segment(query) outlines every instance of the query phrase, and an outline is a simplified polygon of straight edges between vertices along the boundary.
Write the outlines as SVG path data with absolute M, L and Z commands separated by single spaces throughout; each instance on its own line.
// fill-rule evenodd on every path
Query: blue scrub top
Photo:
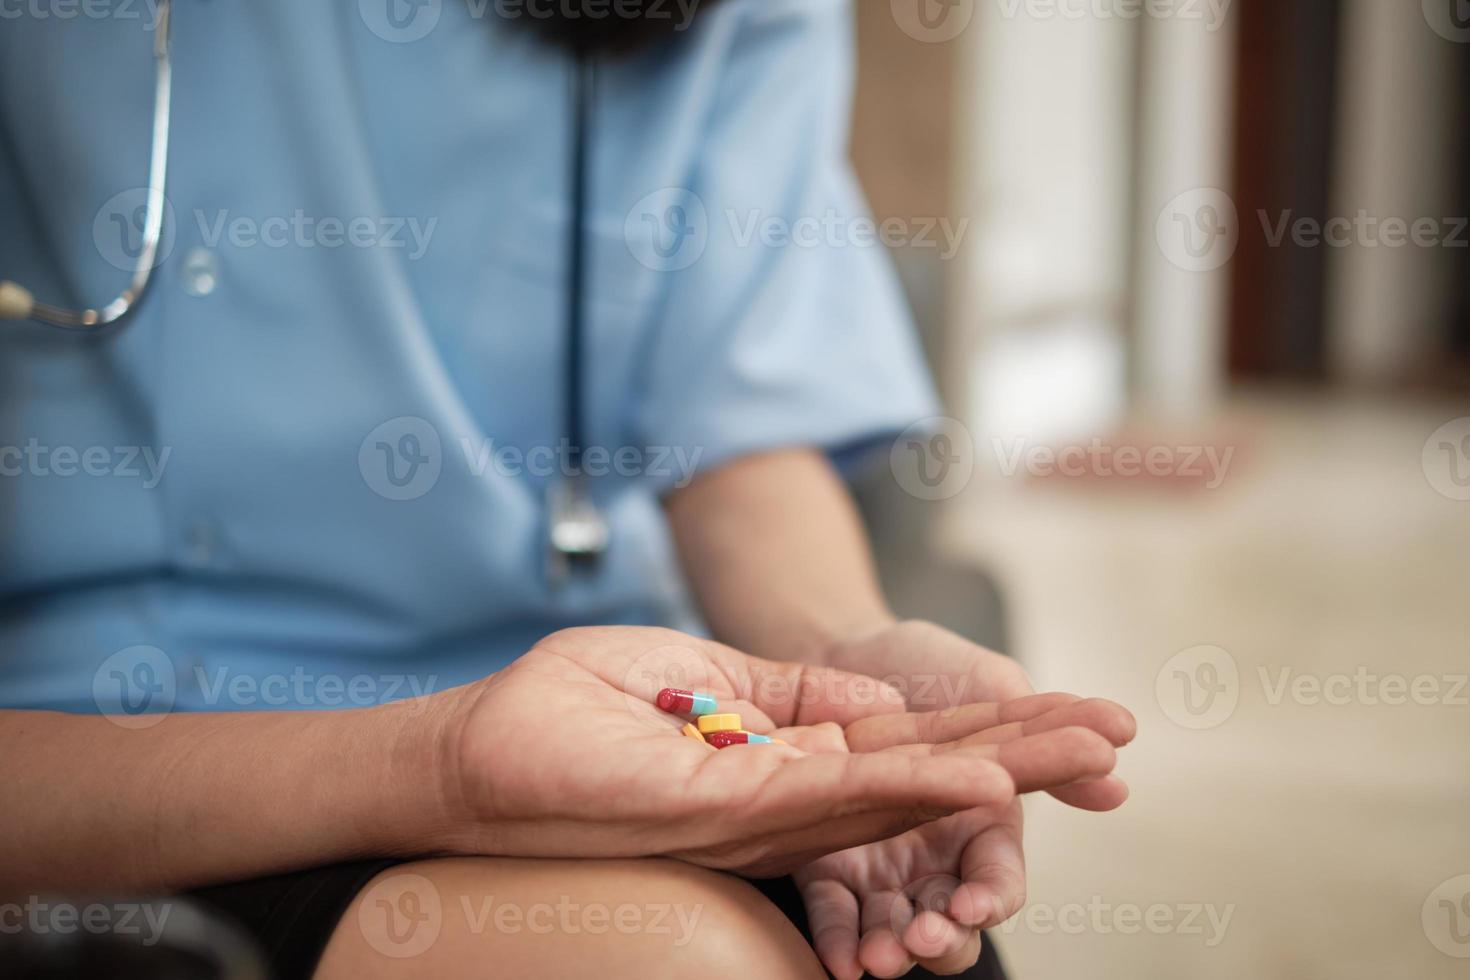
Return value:
M 544 578 L 546 489 L 561 467 L 571 65 L 567 57 L 495 17 L 496 4 L 176 0 L 173 29 L 174 99 L 166 236 L 150 295 L 122 333 L 96 341 L 31 326 L 0 328 L 0 705 L 90 711 L 148 703 L 187 710 L 348 707 L 466 683 L 506 665 L 547 632 L 579 622 L 665 624 L 694 629 L 659 500 L 670 488 L 727 459 L 780 446 L 820 446 L 840 455 L 933 414 L 933 399 L 883 247 L 863 231 L 864 205 L 845 156 L 852 62 L 849 4 L 835 0 L 725 0 L 670 46 L 602 70 L 593 131 L 587 464 L 612 527 L 611 550 L 597 574 L 556 590 Z M 53 304 L 96 305 L 118 294 L 136 249 L 153 103 L 149 4 L 100 4 L 101 15 L 9 17 L 0 28 L 0 273 Z

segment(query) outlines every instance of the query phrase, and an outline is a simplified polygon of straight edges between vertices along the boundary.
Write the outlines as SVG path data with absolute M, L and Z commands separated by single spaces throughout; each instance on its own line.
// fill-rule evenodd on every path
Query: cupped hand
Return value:
M 1000 812 L 1014 799 L 1014 782 L 990 745 L 960 746 L 938 753 L 903 744 L 863 753 L 833 750 L 830 733 L 860 722 L 901 714 L 902 700 L 878 681 L 845 671 L 763 661 L 714 643 L 667 630 L 631 627 L 591 627 L 554 633 L 504 671 L 451 693 L 443 718 L 445 849 L 452 852 L 543 857 L 617 857 L 665 855 L 758 877 L 788 872 L 825 853 L 888 838 L 954 813 L 977 809 Z M 656 709 L 653 700 L 663 686 L 702 690 L 719 698 L 722 710 L 741 713 L 745 729 L 760 732 L 782 731 L 788 743 L 718 749 L 678 734 L 685 721 Z M 808 740 L 823 744 L 820 752 L 801 747 Z
M 887 841 L 829 856 L 798 873 L 820 956 L 837 977 L 857 976 L 865 968 L 875 976 L 899 976 L 918 962 L 939 975 L 963 970 L 979 956 L 980 929 L 1003 921 L 1023 906 L 1026 894 L 1021 811 L 1018 800 L 999 812 L 986 808 L 949 817 Z M 1116 704 L 1062 694 L 1032 695 L 1030 681 L 1016 663 L 930 624 L 904 622 L 835 649 L 831 662 L 887 680 L 903 691 L 912 709 L 941 708 L 937 711 L 864 721 L 849 731 L 853 751 L 883 749 L 905 740 L 943 744 L 959 737 L 964 747 L 987 744 L 1015 753 L 1046 731 L 1072 742 L 1045 772 L 1011 769 L 1021 792 L 1043 789 L 1067 803 L 1089 810 L 1112 810 L 1127 800 L 1127 786 L 1112 772 L 1112 747 L 1126 745 L 1137 731 L 1133 716 Z M 1098 754 L 1097 743 L 1078 734 L 1080 729 L 1104 739 L 1109 751 Z M 1028 766 L 1038 765 L 1035 753 L 1027 753 Z

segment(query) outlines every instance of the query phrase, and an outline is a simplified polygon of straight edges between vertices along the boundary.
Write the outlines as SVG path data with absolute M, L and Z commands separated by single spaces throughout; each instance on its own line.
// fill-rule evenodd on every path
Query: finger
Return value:
M 992 745 L 965 740 L 937 745 L 902 746 L 865 757 L 878 758 L 892 755 L 945 757 L 951 755 L 972 755 L 997 761 L 1010 775 L 1019 794 L 1061 787 L 1089 777 L 1101 777 L 1111 772 L 1116 763 L 1116 751 L 1104 737 L 1088 729 L 1069 727 Z
M 1045 694 L 1021 698 L 1005 703 L 989 702 L 975 703 L 933 712 L 913 712 L 873 717 L 857 721 L 847 727 L 847 737 L 853 751 L 876 751 L 896 745 L 955 741 L 999 724 L 1022 721 L 1078 700 L 1075 696 L 1066 694 Z
M 858 980 L 863 970 L 858 958 L 859 932 L 859 905 L 856 897 L 846 886 L 835 880 L 826 879 L 812 882 L 801 888 L 807 912 L 813 947 L 825 967 L 839 980 Z
M 719 787 L 717 808 L 740 813 L 746 829 L 756 833 L 796 828 L 845 817 L 898 809 L 914 811 L 913 825 L 967 808 L 1003 806 L 1014 798 L 1014 784 L 1003 768 L 990 759 L 961 752 L 927 756 L 888 754 L 801 754 L 787 746 L 734 746 L 710 755 L 697 772 L 692 789 L 697 800 L 707 780 Z M 832 849 L 868 842 L 853 840 Z M 1038 737 L 1056 739 L 1060 732 Z
M 944 961 L 964 949 L 974 932 L 971 928 L 958 924 L 946 914 L 953 894 L 960 881 L 951 875 L 937 874 L 928 876 L 916 885 L 912 885 L 907 889 L 916 914 L 907 927 L 897 931 L 907 952 L 922 964 L 925 960 Z
M 1080 727 L 1089 729 L 1103 735 L 1115 747 L 1127 746 L 1137 734 L 1136 718 L 1126 708 L 1114 702 L 1100 698 L 1089 698 L 1061 706 L 1018 722 L 1022 731 L 1026 736 L 1065 727 Z
M 1088 778 L 1050 790 L 1051 794 L 1060 801 L 1080 809 L 1097 812 L 1106 812 L 1120 807 L 1128 799 L 1129 791 L 1126 782 L 1116 775 L 1109 774 L 1100 777 Z
M 988 928 L 999 924 L 1018 912 L 1024 905 L 1026 898 L 1025 864 L 1022 843 L 1022 813 L 1019 805 L 1013 805 L 1004 816 L 972 839 L 962 853 L 960 868 L 962 881 L 950 898 L 947 913 L 956 922 L 972 928 Z
M 979 958 L 982 942 L 980 933 L 973 929 L 964 929 L 937 912 L 922 912 L 904 935 L 904 944 L 911 952 L 916 948 L 909 935 L 920 927 L 919 919 L 930 918 L 962 933 L 962 938 L 956 947 L 936 956 L 916 956 L 917 965 L 933 974 L 941 976 L 960 974 L 976 964 Z
M 914 912 L 908 897 L 901 891 L 887 890 L 864 895 L 862 902 L 862 936 L 859 943 L 859 962 L 867 973 L 878 978 L 896 978 L 910 971 L 916 963 L 899 939 L 899 933 L 907 928 L 914 918 Z
M 1005 743 L 1025 736 L 1068 727 L 1086 728 L 1097 732 L 1118 748 L 1131 741 L 1136 731 L 1136 724 L 1131 713 L 1121 706 L 1103 699 L 1072 700 L 1033 714 L 1035 706 L 1022 703 L 1055 696 L 1041 695 L 1006 705 L 1021 705 L 1023 710 L 1011 714 L 1032 714 L 1024 719 L 1000 723 L 1001 711 L 983 712 L 997 717 L 997 722 L 989 727 L 982 727 L 967 735 L 962 732 L 962 726 L 944 723 L 928 733 L 934 737 L 913 740 L 917 742 L 959 740 L 968 745 Z M 854 726 L 863 745 L 881 740 L 872 737 L 874 733 L 897 732 L 896 719 L 880 718 L 867 721 Z M 967 708 L 996 707 L 976 705 Z M 983 713 L 975 712 L 975 718 L 981 717 Z

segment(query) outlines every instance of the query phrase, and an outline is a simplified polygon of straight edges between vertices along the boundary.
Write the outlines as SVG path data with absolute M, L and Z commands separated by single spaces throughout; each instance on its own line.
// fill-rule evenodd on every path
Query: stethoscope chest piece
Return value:
M 548 527 L 547 572 L 548 581 L 554 587 L 562 586 L 574 573 L 595 571 L 610 545 L 611 531 L 605 517 L 592 500 L 582 479 L 554 480 L 547 490 Z

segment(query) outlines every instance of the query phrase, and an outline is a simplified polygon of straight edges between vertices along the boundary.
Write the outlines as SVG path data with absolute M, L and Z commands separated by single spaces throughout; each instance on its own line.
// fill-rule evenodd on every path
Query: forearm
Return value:
M 335 712 L 173 714 L 148 729 L 125 729 L 105 717 L 29 711 L 0 711 L 0 784 L 6 801 L 0 838 L 0 896 L 39 891 L 150 892 L 243 878 L 368 855 L 414 853 L 435 834 L 440 805 L 433 745 L 437 716 L 424 699 L 376 708 Z
M 893 618 L 882 596 L 866 535 L 850 496 L 824 456 L 812 449 L 764 454 L 744 459 L 705 475 L 670 497 L 667 507 L 683 568 L 715 637 L 750 653 L 772 659 L 822 662 L 832 643 L 891 623 Z

